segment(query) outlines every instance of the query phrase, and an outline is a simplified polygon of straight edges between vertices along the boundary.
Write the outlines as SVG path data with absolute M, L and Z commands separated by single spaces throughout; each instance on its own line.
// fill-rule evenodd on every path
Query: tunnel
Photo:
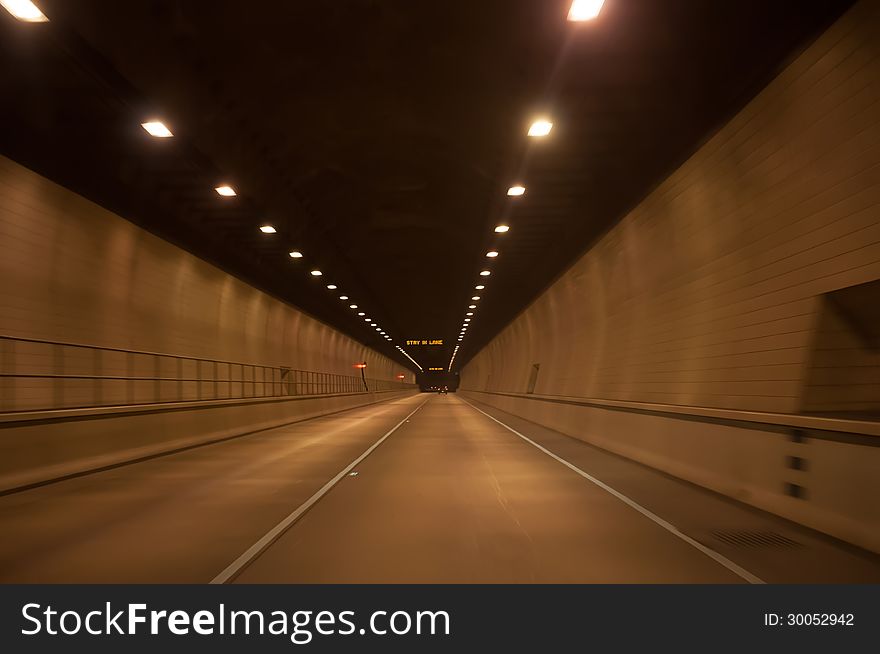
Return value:
M 0 578 L 1 584 L 878 584 L 880 571 L 880 4 L 872 0 L 809 3 L 671 0 L 281 3 L 8 0 L 0 11 Z

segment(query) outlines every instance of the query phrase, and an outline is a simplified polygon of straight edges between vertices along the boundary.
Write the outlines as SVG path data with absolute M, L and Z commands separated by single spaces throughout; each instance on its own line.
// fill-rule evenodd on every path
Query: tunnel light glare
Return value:
M 152 136 L 158 138 L 168 138 L 173 137 L 173 133 L 161 121 L 150 121 L 140 124 L 146 132 Z
M 349 308 L 353 309 L 357 309 L 358 307 L 359 306 L 355 304 L 351 304 L 350 303 Z
M 475 290 L 484 290 L 485 288 L 485 286 L 483 285 L 477 285 L 476 287 L 475 285 Z
M 273 234 L 277 231 L 275 227 L 269 224 L 266 224 L 259 227 L 260 231 L 265 234 Z
M 365 316 L 365 313 L 363 312 L 358 312 L 358 314 L 356 315 L 363 317 L 361 316 Z
M 479 296 L 474 296 L 470 299 L 474 301 L 478 301 L 482 298 Z
M 310 275 L 317 277 L 322 276 L 322 271 L 316 269 L 311 271 L 310 270 Z
M 552 131 L 553 123 L 545 119 L 536 119 L 530 126 L 528 130 L 528 136 L 533 137 L 541 137 L 546 136 Z
M 501 225 L 497 225 L 494 229 L 495 233 L 504 233 L 508 232 L 510 229 L 509 225 L 503 224 L 499 224 Z
M 524 195 L 525 191 L 525 187 L 520 185 L 516 185 L 510 187 L 507 191 L 508 196 L 516 197 Z
M 487 270 L 484 270 L 479 273 L 481 277 L 482 276 L 487 276 L 491 275 L 491 271 Z
M 289 256 L 294 259 L 303 258 L 303 254 L 299 251 L 294 250 L 289 252 Z
M 492 250 L 487 252 L 485 256 L 489 258 L 494 258 L 499 256 L 499 252 L 495 250 Z
M 29 22 L 48 22 L 48 19 L 32 1 L 28 0 L 0 0 L 0 4 L 13 16 L 20 21 Z
M 465 318 L 464 321 L 466 323 L 470 322 L 473 319 L 469 318 Z
M 573 0 L 567 17 L 569 21 L 576 22 L 588 21 L 596 18 L 600 12 L 605 0 Z
M 236 191 L 232 187 L 228 185 L 220 185 L 222 186 L 215 187 L 215 191 L 221 196 L 226 197 L 233 197 L 237 195 Z
M 477 305 L 471 304 L 473 305 L 468 305 L 468 308 L 471 309 L 475 309 Z
M 370 320 L 370 318 L 365 318 L 364 320 L 365 322 L 369 322 Z
M 466 315 L 468 316 L 472 316 L 475 314 L 472 312 L 467 312 Z
M 371 327 L 375 327 L 377 326 L 376 323 L 371 323 L 370 325 Z
M 334 284 L 329 284 L 325 287 L 329 290 L 336 290 L 337 288 L 338 287 Z

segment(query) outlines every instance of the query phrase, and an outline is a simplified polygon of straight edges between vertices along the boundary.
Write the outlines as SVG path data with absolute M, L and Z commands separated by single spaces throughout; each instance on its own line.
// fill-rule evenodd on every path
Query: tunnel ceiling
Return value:
M 793 3 L 781 0 L 607 0 L 598 20 L 583 24 L 567 23 L 568 0 L 260 2 L 38 0 L 50 23 L 21 24 L 0 10 L 2 144 L 4 153 L 407 364 L 394 347 L 410 339 L 443 339 L 447 345 L 406 348 L 424 369 L 447 366 L 475 284 L 487 284 L 454 368 L 466 362 L 598 237 L 763 86 L 794 55 L 852 3 L 835 1 Z M 151 139 L 139 124 L 157 116 L 176 134 L 174 139 Z M 546 115 L 555 123 L 547 139 L 527 139 L 531 118 Z M 339 295 L 346 294 L 395 339 L 386 343 Z M 240 195 L 224 200 L 212 191 L 221 181 L 231 183 Z M 526 186 L 525 196 L 508 199 L 506 189 L 516 182 Z M 278 233 L 264 236 L 257 227 L 273 224 Z M 502 222 L 511 228 L 499 236 L 492 229 Z M 483 255 L 494 247 L 501 255 L 491 261 Z

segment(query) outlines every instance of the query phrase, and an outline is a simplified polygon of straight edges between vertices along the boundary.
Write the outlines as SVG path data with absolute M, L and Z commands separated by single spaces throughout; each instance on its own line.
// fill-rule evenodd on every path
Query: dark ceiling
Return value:
M 594 241 L 775 75 L 784 64 L 852 3 L 848 1 L 728 0 L 607 0 L 598 20 L 582 25 L 565 21 L 569 0 L 483 0 L 420 2 L 412 0 L 258 1 L 36 0 L 51 22 L 22 24 L 0 10 L 1 151 L 407 364 L 393 348 L 408 339 L 444 339 L 447 346 L 407 348 L 423 368 L 447 366 L 480 269 L 493 271 L 455 365 L 458 369 Z M 337 296 L 344 291 L 396 340 L 387 344 Z M 549 138 L 529 141 L 524 132 L 537 114 L 551 116 L 555 126 Z M 151 139 L 138 125 L 157 116 L 176 133 L 172 140 Z M 240 196 L 224 201 L 211 190 L 222 180 L 234 184 Z M 511 200 L 504 192 L 515 181 L 528 187 L 525 196 Z M 266 221 L 279 231 L 268 237 L 257 230 Z M 512 227 L 503 237 L 492 231 L 500 221 Z M 502 254 L 491 262 L 483 255 L 492 246 Z M 294 247 L 306 255 L 298 261 L 286 256 Z M 325 273 L 320 279 L 308 275 L 315 266 Z

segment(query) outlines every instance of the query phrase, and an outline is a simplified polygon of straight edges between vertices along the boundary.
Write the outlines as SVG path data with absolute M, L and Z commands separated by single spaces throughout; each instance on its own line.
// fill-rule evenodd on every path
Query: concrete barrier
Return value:
M 632 402 L 616 402 L 534 395 L 460 390 L 462 397 L 507 412 L 620 455 L 869 550 L 880 553 L 880 425 L 871 422 L 755 412 L 691 408 Z
M 199 445 L 371 404 L 409 396 L 417 391 L 408 390 L 240 400 L 211 401 L 14 413 L 0 414 L 0 492 L 18 489 Z

